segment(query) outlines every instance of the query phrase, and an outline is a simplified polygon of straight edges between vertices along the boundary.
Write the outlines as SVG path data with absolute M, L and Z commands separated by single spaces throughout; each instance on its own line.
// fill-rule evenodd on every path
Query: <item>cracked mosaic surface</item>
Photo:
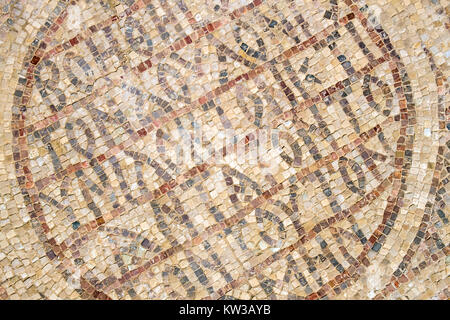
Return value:
M 0 299 L 449 299 L 449 270 L 448 183 L 450 163 L 448 79 L 449 3 L 442 0 L 252 0 L 96 0 L 62 1 L 0 0 L 0 102 Z M 246 156 L 257 151 L 257 162 Z

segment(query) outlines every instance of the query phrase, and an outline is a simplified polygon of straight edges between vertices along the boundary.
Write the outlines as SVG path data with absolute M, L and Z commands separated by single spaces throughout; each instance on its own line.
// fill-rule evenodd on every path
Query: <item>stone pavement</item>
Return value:
M 448 76 L 450 4 L 442 0 L 104 0 L 0 0 L 0 120 L 0 299 L 449 299 L 449 215 L 450 121 Z

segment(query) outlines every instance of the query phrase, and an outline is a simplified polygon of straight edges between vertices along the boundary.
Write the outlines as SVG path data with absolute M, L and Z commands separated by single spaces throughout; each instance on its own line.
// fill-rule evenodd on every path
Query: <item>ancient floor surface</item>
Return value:
M 446 0 L 78 0 L 0 0 L 0 299 L 449 299 L 449 225 L 450 119 L 448 78 L 450 7 Z

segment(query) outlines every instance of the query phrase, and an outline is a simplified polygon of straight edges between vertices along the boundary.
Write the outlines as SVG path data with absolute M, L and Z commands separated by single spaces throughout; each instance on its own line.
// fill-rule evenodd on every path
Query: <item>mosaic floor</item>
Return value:
M 450 114 L 448 94 L 450 5 L 445 0 L 97 0 L 0 0 L 0 120 L 0 299 L 449 299 L 449 230 Z

